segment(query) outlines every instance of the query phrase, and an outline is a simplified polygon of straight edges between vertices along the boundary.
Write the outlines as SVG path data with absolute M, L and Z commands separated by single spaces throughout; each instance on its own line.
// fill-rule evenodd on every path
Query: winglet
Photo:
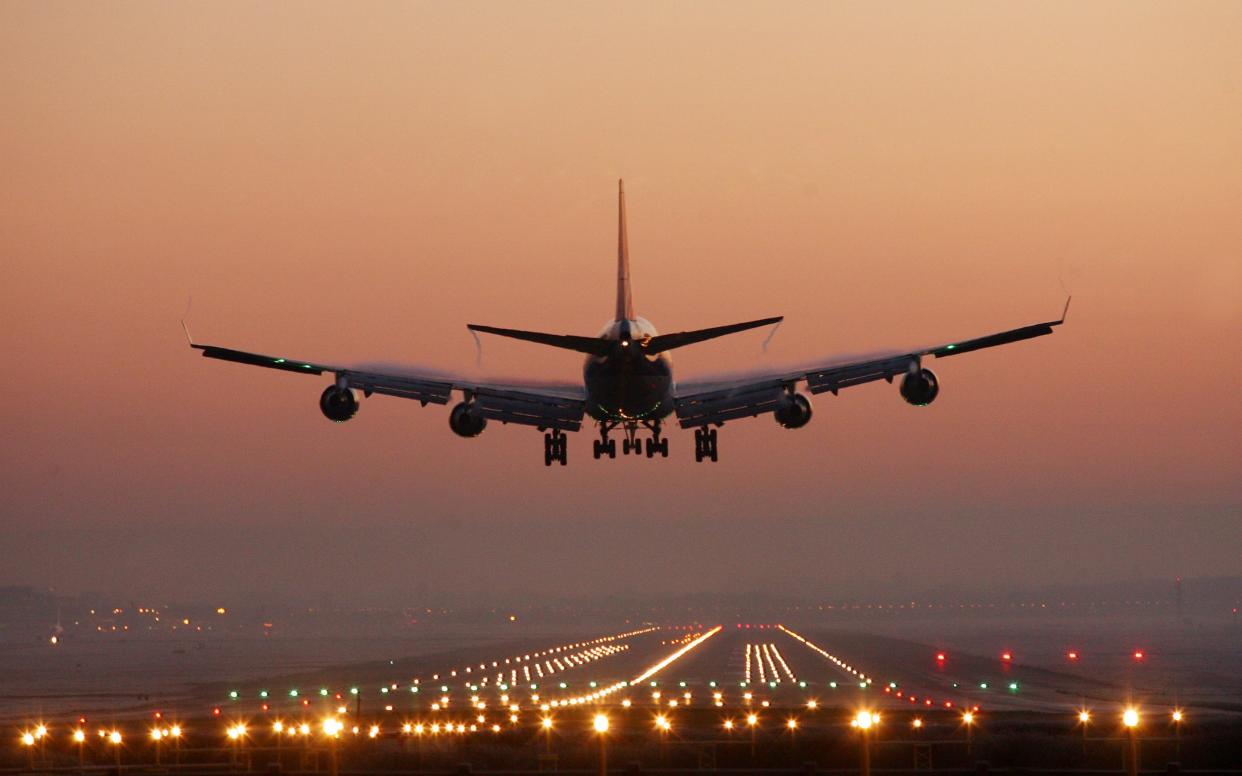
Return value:
M 187 325 L 183 318 L 180 322 L 183 329 L 188 344 L 193 348 L 196 347 Z
M 1062 323 L 1066 320 L 1069 307 L 1072 300 L 1072 295 L 1067 295 L 1067 299 L 1064 306 L 1062 315 L 1058 321 L 1058 323 Z

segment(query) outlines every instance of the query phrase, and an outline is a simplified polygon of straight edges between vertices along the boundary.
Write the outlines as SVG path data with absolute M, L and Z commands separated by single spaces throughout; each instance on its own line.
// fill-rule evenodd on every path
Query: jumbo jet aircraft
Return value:
M 583 384 L 550 387 L 546 384 L 514 382 L 498 383 L 444 377 L 438 374 L 334 366 L 189 342 L 206 357 L 305 374 L 333 373 L 335 381 L 322 392 L 319 408 L 328 419 L 340 423 L 355 417 L 360 397 L 378 394 L 417 400 L 422 404 L 448 404 L 456 391 L 462 398 L 449 413 L 449 427 L 462 438 L 482 434 L 489 420 L 531 426 L 544 432 L 544 465 L 567 464 L 567 432 L 580 430 L 586 415 L 594 420 L 600 437 L 593 444 L 594 458 L 617 456 L 615 432 L 622 434 L 622 454 L 668 457 L 668 439 L 664 434 L 664 422 L 673 415 L 682 428 L 694 428 L 695 461 L 718 461 L 718 429 L 728 421 L 771 413 L 778 424 L 788 430 L 805 426 L 813 414 L 808 394 L 831 392 L 873 381 L 900 378 L 900 396 L 916 407 L 931 404 L 940 391 L 937 375 L 922 365 L 925 357 L 941 358 L 1045 335 L 1064 322 L 1069 300 L 1060 319 L 908 352 L 895 351 L 863 359 L 828 361 L 812 369 L 773 370 L 680 388 L 673 379 L 669 351 L 721 336 L 781 322 L 780 316 L 704 329 L 660 335 L 646 319 L 635 316 L 631 288 L 624 188 L 619 181 L 618 258 L 615 318 L 596 336 L 561 335 L 469 324 L 469 330 L 527 341 L 586 354 Z

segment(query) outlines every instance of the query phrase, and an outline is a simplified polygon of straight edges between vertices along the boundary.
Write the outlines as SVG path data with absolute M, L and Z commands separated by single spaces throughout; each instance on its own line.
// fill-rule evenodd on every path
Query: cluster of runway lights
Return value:
M 486 718 L 482 714 L 472 722 L 450 721 L 440 723 L 404 722 L 400 728 L 400 734 L 413 736 L 474 733 L 484 730 L 500 734 L 506 727 L 498 723 L 486 724 Z M 297 723 L 273 722 L 270 728 L 272 735 L 278 738 L 282 736 L 310 738 L 317 728 L 324 739 L 337 739 L 347 732 L 346 724 L 338 717 L 330 716 L 321 720 L 317 726 L 305 721 Z M 20 733 L 20 744 L 28 748 L 42 746 L 52 738 L 51 728 L 41 723 Z M 879 726 L 881 719 L 880 711 L 865 709 L 857 712 L 849 721 L 849 727 L 866 732 Z M 146 736 L 157 744 L 163 740 L 179 741 L 186 733 L 180 725 L 149 728 Z M 237 745 L 251 738 L 251 729 L 245 722 L 234 722 L 224 728 L 224 738 Z M 740 723 L 732 718 L 722 719 L 721 728 L 730 733 L 743 724 L 752 731 L 760 726 L 761 718 L 757 712 L 747 712 Z M 1126 730 L 1133 734 L 1141 724 L 1141 711 L 1136 707 L 1126 707 L 1118 719 Z M 376 722 L 365 727 L 354 725 L 347 730 L 354 735 L 377 739 L 387 732 Z M 97 730 L 98 737 L 108 744 L 120 747 L 126 739 L 119 728 Z M 662 735 L 671 733 L 674 721 L 666 714 L 659 713 L 652 720 L 653 730 Z M 598 733 L 609 732 L 611 725 L 609 715 L 598 711 L 592 718 L 593 730 Z M 980 721 L 976 713 L 968 711 L 960 714 L 960 723 L 969 731 Z M 88 737 L 84 728 L 76 727 L 69 732 L 69 740 L 76 745 L 83 745 Z M 550 734 L 555 726 L 555 718 L 545 713 L 539 720 L 540 729 Z M 1078 723 L 1085 728 L 1095 720 L 1090 710 L 1082 709 L 1076 715 Z M 1175 708 L 1170 714 L 1170 722 L 1179 726 L 1186 721 L 1185 711 Z M 791 732 L 800 726 L 799 718 L 791 716 L 785 719 L 784 727 Z M 911 728 L 918 730 L 924 727 L 924 720 L 916 715 L 909 722 Z M 515 713 L 508 718 L 510 728 L 518 726 L 520 717 Z M 812 701 L 806 705 L 813 712 L 818 706 Z

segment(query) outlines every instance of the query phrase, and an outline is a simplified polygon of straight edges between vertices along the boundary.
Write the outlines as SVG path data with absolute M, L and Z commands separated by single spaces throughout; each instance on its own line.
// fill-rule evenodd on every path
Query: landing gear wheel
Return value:
M 604 445 L 600 440 L 593 440 L 593 456 L 596 460 L 600 459 L 603 453 L 603 449 Z
M 567 464 L 567 437 L 561 431 L 557 430 L 550 433 L 544 433 L 544 458 L 545 466 L 551 466 L 553 461 L 558 461 L 563 466 Z
M 617 454 L 616 443 L 615 439 L 610 439 L 607 443 L 607 453 L 610 459 L 615 459 Z
M 695 458 L 696 462 L 700 462 L 707 458 L 714 462 L 718 461 L 717 430 L 704 427 L 695 430 Z
M 650 438 L 646 439 L 645 452 L 647 458 L 653 458 L 655 453 L 656 447 L 657 446 L 654 440 Z
M 669 454 L 669 446 L 668 439 L 664 438 L 659 441 L 658 446 L 659 451 L 662 457 L 667 458 Z
M 630 441 L 627 439 L 623 439 L 622 444 L 622 454 L 627 456 L 630 452 Z

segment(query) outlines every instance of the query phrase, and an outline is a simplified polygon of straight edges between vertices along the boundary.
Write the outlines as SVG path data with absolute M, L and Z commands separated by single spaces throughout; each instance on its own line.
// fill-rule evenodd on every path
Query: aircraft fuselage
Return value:
M 614 321 L 607 325 L 598 336 L 614 341 L 612 349 L 603 356 L 587 356 L 584 367 L 587 413 L 597 420 L 608 422 L 655 421 L 673 412 L 673 385 L 671 360 L 666 352 L 649 356 L 644 350 L 644 342 L 657 334 L 653 326 L 642 318 Z

